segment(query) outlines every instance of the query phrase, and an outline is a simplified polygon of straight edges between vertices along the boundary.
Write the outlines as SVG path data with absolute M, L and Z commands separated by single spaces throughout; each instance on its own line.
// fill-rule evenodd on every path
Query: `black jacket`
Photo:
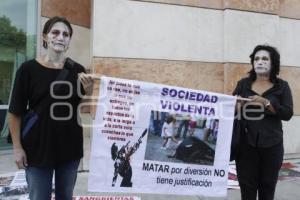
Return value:
M 274 108 L 276 112 L 275 114 L 264 108 L 258 112 L 249 110 L 252 109 L 258 109 L 253 106 L 247 105 L 243 107 L 244 111 L 246 109 L 251 111 L 244 112 L 243 118 L 246 120 L 246 140 L 249 145 L 256 147 L 270 147 L 279 143 L 283 141 L 283 133 L 281 120 L 289 120 L 293 115 L 293 103 L 291 91 L 289 86 L 287 82 L 283 80 L 278 78 L 274 83 L 273 87 L 264 92 L 261 96 L 269 100 Z M 244 78 L 239 81 L 232 95 L 239 95 L 246 98 L 250 96 L 259 95 L 251 89 L 252 81 L 248 78 Z M 250 119 L 257 117 L 261 117 L 261 119 Z

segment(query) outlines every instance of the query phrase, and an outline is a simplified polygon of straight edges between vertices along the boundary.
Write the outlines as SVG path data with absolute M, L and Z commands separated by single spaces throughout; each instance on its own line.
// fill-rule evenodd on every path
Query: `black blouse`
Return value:
M 82 128 L 78 122 L 77 109 L 81 99 L 77 91 L 77 74 L 85 71 L 84 67 L 74 61 L 73 66 L 70 66 L 69 73 L 65 80 L 70 84 L 63 84 L 55 95 L 60 96 L 65 95 L 65 98 L 52 98 L 51 102 L 62 104 L 52 107 L 51 113 L 51 106 L 45 107 L 37 122 L 33 126 L 25 137 L 21 141 L 24 149 L 26 153 L 29 166 L 48 167 L 80 159 L 83 155 L 83 141 Z M 35 60 L 30 60 L 21 65 L 17 72 L 9 108 L 9 112 L 19 116 L 26 114 L 27 106 L 34 110 L 44 97 L 46 98 L 50 91 L 50 86 L 56 79 L 61 70 L 44 67 Z M 50 116 L 52 115 L 58 118 L 56 119 Z M 82 91 L 82 85 L 80 89 Z
M 271 104 L 274 108 L 276 112 L 275 114 L 264 108 L 259 111 L 257 109 L 257 106 L 249 105 L 242 108 L 247 110 L 243 116 L 245 120 L 246 128 L 246 139 L 248 144 L 255 147 L 270 147 L 279 143 L 283 140 L 282 120 L 289 121 L 293 115 L 293 105 L 292 94 L 289 86 L 287 82 L 281 79 L 277 78 L 272 88 L 271 88 L 264 92 L 261 96 L 269 100 Z M 243 97 L 248 98 L 249 96 L 258 95 L 256 92 L 251 89 L 252 81 L 248 78 L 244 78 L 239 81 L 232 95 L 239 95 Z M 260 116 L 260 119 L 256 118 Z M 251 109 L 256 109 L 255 111 Z

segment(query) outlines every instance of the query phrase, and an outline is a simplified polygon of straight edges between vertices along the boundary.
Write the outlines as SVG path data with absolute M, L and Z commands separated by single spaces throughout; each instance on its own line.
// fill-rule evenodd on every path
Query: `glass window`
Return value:
M 36 44 L 37 38 L 36 34 L 37 30 L 37 0 L 1 0 L 0 3 L 0 69 L 0 129 L 2 137 L 8 133 L 7 129 L 7 125 L 5 121 L 5 117 L 9 101 L 10 94 L 16 70 L 23 61 L 34 58 L 36 54 Z

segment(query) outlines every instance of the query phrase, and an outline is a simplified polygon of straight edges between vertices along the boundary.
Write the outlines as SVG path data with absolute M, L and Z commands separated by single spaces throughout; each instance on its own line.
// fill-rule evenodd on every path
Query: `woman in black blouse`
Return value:
M 55 176 L 55 200 L 72 200 L 73 190 L 76 180 L 79 163 L 83 155 L 83 143 L 82 128 L 78 122 L 77 109 L 82 98 L 78 90 L 83 94 L 89 95 L 91 93 L 93 81 L 92 76 L 85 73 L 84 67 L 68 58 L 66 58 L 66 51 L 68 50 L 73 32 L 71 25 L 68 20 L 62 17 L 53 17 L 46 22 L 43 29 L 43 45 L 47 54 L 41 57 L 24 62 L 17 71 L 8 114 L 9 126 L 12 135 L 14 154 L 14 158 L 18 168 L 25 168 L 27 181 L 29 190 L 29 196 L 31 200 L 50 200 L 52 189 L 52 177 Z M 37 120 L 27 132 L 21 130 L 21 119 L 28 115 L 27 108 L 38 114 Z M 59 79 L 58 77 L 63 77 L 62 74 L 65 74 L 64 78 Z M 55 90 L 55 87 L 60 89 Z
M 242 145 L 238 156 L 236 160 L 238 178 L 241 190 L 242 200 L 255 200 L 258 192 L 259 200 L 270 200 L 274 199 L 274 194 L 279 171 L 283 160 L 284 151 L 283 146 L 283 133 L 281 120 L 290 120 L 293 115 L 293 104 L 291 91 L 287 82 L 277 77 L 280 71 L 280 56 L 277 50 L 273 47 L 266 45 L 257 45 L 250 56 L 252 67 L 248 77 L 240 80 L 232 94 L 251 99 L 249 102 L 237 102 L 243 107 L 239 107 L 239 111 L 243 110 L 243 116 L 245 128 L 241 141 Z

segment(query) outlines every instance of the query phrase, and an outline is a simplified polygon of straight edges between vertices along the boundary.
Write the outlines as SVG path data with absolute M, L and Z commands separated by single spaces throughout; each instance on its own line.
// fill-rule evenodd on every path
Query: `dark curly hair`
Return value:
M 256 79 L 256 71 L 255 73 L 253 62 L 254 64 L 254 58 L 256 53 L 261 50 L 265 50 L 265 51 L 269 52 L 271 61 L 271 66 L 270 77 L 270 81 L 274 83 L 277 79 L 277 75 L 279 75 L 280 69 L 280 55 L 277 49 L 274 47 L 267 45 L 257 45 L 250 56 L 252 66 L 252 70 L 251 70 L 248 72 L 250 80 L 255 81 Z
M 175 121 L 175 118 L 173 116 L 169 116 L 166 120 L 167 124 L 169 124 L 174 121 Z
M 47 35 L 48 34 L 55 23 L 60 22 L 64 23 L 68 28 L 70 33 L 70 38 L 71 36 L 72 38 L 73 30 L 70 23 L 65 17 L 56 16 L 51 18 L 45 23 L 43 30 L 43 35 Z M 43 46 L 46 50 L 47 48 L 47 41 L 46 43 L 43 39 Z

